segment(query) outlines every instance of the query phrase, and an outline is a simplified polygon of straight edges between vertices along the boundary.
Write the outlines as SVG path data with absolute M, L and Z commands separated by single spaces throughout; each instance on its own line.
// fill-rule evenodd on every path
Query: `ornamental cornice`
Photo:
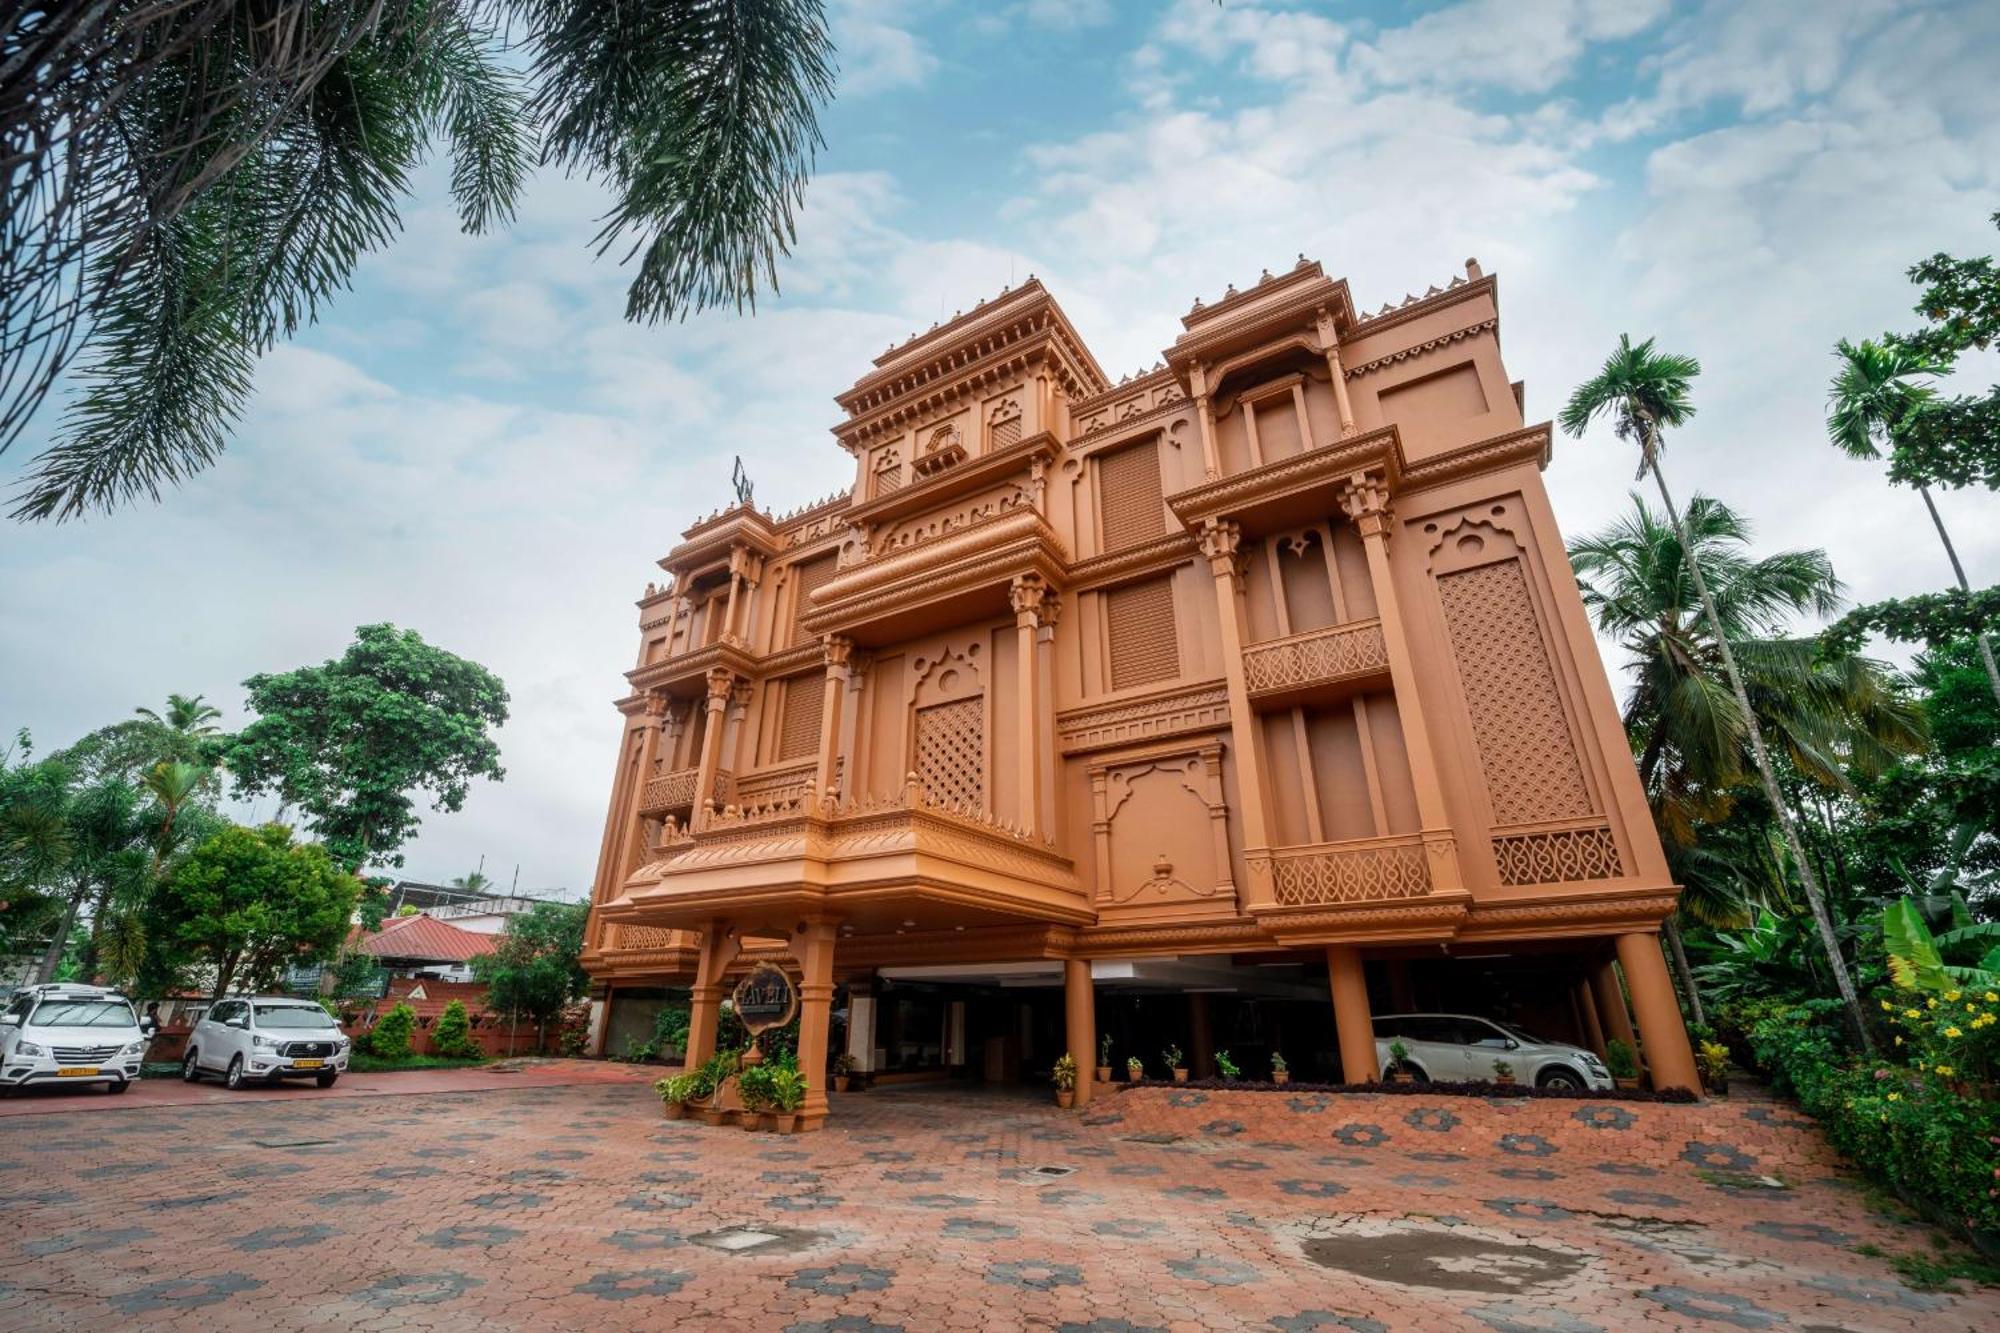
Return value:
M 1337 942 L 1341 940 L 1390 937 L 1447 938 L 1457 933 L 1467 918 L 1470 896 L 1462 893 L 1456 896 L 1432 895 L 1421 898 L 1349 907 L 1314 906 L 1302 908 L 1263 905 L 1252 909 L 1260 927 L 1289 942 Z
M 1044 430 L 1013 445 L 978 456 L 882 496 L 853 506 L 844 517 L 849 527 L 876 526 L 932 508 L 948 504 L 954 499 L 1029 470 L 1036 461 L 1052 462 L 1063 448 L 1054 435 Z
M 1071 590 L 1080 592 L 1124 580 L 1137 573 L 1144 573 L 1186 562 L 1198 553 L 1198 542 L 1192 534 L 1181 530 L 1126 549 L 1074 563 L 1070 566 Z
M 1168 506 L 1182 523 L 1191 529 L 1209 517 L 1227 516 L 1240 519 L 1252 507 L 1308 489 L 1341 482 L 1355 472 L 1372 468 L 1382 469 L 1392 490 L 1398 489 L 1402 450 L 1397 428 L 1392 424 L 1353 438 L 1342 440 L 1188 489 L 1167 497 Z
M 1473 443 L 1405 467 L 1402 476 L 1402 490 L 1406 493 L 1523 462 L 1533 462 L 1539 471 L 1547 468 L 1552 456 L 1552 431 L 1550 423 L 1544 422 L 1517 431 Z
M 763 677 L 775 677 L 791 675 L 823 664 L 823 646 L 816 638 L 808 641 L 765 656 L 757 662 L 758 676 Z
M 1072 420 L 1085 422 L 1072 440 L 1072 447 L 1087 447 L 1089 452 L 1100 452 L 1129 443 L 1147 433 L 1164 431 L 1170 421 L 1192 410 L 1193 403 L 1175 383 L 1172 387 L 1172 396 L 1162 398 L 1151 406 L 1117 419 L 1110 418 L 1107 408 L 1095 408 L 1090 414 L 1072 413 Z M 1107 412 L 1104 420 L 1088 421 L 1084 417 Z
M 939 368 L 929 375 L 902 372 L 906 382 L 894 382 L 877 375 L 837 399 L 850 413 L 850 419 L 831 429 L 843 447 L 855 453 L 885 430 L 921 418 L 1040 357 L 1071 399 L 1098 395 L 1105 387 L 1105 380 L 1092 355 L 1057 312 L 1052 320 L 1046 311 L 1022 317 L 1032 327 L 987 351 L 963 357 L 949 354 L 930 364 Z
M 1162 365 L 1129 377 L 1087 398 L 1078 399 L 1071 404 L 1072 417 L 1081 416 L 1116 404 L 1121 400 L 1152 391 L 1169 384 L 1178 386 L 1178 382 L 1169 368 Z
M 747 676 L 756 674 L 758 659 L 743 644 L 719 642 L 626 672 L 625 677 L 635 691 L 642 692 L 651 689 L 670 689 L 702 683 L 708 671 L 719 669 Z
M 1271 939 L 1256 921 L 1233 917 L 1206 923 L 1136 926 L 1097 925 L 1078 931 L 1075 952 L 1087 954 L 1100 950 L 1132 950 L 1182 946 L 1204 948 L 1256 946 L 1271 943 Z
M 1411 345 L 1344 369 L 1345 378 L 1349 380 L 1383 369 L 1400 362 L 1497 329 L 1498 321 L 1496 317 L 1437 336 L 1422 343 Z
M 1331 305 L 1338 313 L 1339 327 L 1352 328 L 1356 319 L 1345 280 L 1330 280 L 1320 274 L 1317 281 L 1306 282 L 1296 293 L 1266 305 L 1248 304 L 1261 295 L 1255 287 L 1235 298 L 1247 304 L 1240 314 L 1224 317 L 1220 323 L 1206 322 L 1215 310 L 1228 310 L 1228 303 L 1205 312 L 1200 327 L 1183 334 L 1165 353 L 1166 360 L 1177 372 L 1193 362 L 1200 361 L 1244 337 L 1270 327 L 1296 323 L 1303 318 L 1310 320 L 1318 308 Z
M 1066 555 L 1054 530 L 1033 510 L 1020 509 L 930 543 L 844 571 L 814 594 L 814 608 L 799 619 L 800 629 L 815 634 L 846 630 L 899 612 L 979 588 L 1006 586 L 1014 576 L 1033 572 L 1058 589 L 1068 584 Z
M 1497 306 L 1497 275 L 1485 275 L 1476 279 L 1464 281 L 1371 316 L 1361 315 L 1347 335 L 1348 342 L 1387 331 L 1400 324 L 1419 318 L 1455 303 L 1480 295 L 1491 297 Z
M 1546 929 L 1569 926 L 1571 933 L 1612 928 L 1656 927 L 1674 908 L 1677 896 L 1650 888 L 1634 894 L 1614 895 L 1592 894 L 1566 894 L 1527 901 L 1489 901 L 1477 903 L 1465 926 L 1465 933 L 1482 935 L 1508 932 L 1521 928 Z
M 1066 754 L 1082 753 L 1226 727 L 1229 721 L 1227 683 L 1218 681 L 1177 689 L 1172 692 L 1059 713 L 1056 722 L 1059 747 Z
M 768 516 L 753 507 L 737 505 L 702 520 L 684 531 L 682 541 L 657 562 L 661 568 L 669 570 L 707 565 L 718 559 L 727 559 L 733 546 L 741 544 L 765 556 L 775 555 L 780 547 Z

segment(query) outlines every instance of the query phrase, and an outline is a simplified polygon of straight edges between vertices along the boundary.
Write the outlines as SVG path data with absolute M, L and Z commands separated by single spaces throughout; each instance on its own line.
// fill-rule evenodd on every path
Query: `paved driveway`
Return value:
M 840 1098 L 829 1130 L 797 1139 L 666 1121 L 643 1086 L 624 1082 L 398 1096 L 266 1096 L 108 1114 L 59 1112 L 0 1120 L 0 1328 L 525 1330 L 530 1329 L 987 1330 L 1039 1328 L 1616 1330 L 1638 1327 L 1950 1330 L 2000 1327 L 2000 1294 L 1913 1292 L 1855 1245 L 1917 1250 L 1928 1233 L 1873 1215 L 1809 1129 L 1767 1102 L 1676 1108 L 1543 1102 L 1498 1108 L 1440 1098 L 1348 1098 L 1157 1089 L 1100 1099 L 1085 1115 L 1062 1115 L 1039 1100 L 924 1088 Z

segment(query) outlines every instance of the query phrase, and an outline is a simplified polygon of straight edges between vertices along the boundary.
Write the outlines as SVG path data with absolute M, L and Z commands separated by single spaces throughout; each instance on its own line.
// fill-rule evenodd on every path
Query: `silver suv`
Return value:
M 1610 1090 L 1615 1084 L 1596 1054 L 1572 1045 L 1547 1041 L 1514 1026 L 1482 1018 L 1455 1014 L 1384 1015 L 1373 1020 L 1379 1066 L 1386 1074 L 1395 1064 L 1389 1046 L 1399 1041 L 1407 1053 L 1401 1065 L 1419 1081 L 1460 1082 L 1494 1081 L 1496 1061 L 1508 1064 L 1517 1082 L 1532 1087 Z
M 124 995 L 100 987 L 65 984 L 31 986 L 15 994 L 0 1015 L 0 1089 L 8 1090 L 39 1082 L 104 1086 L 119 1094 L 138 1078 L 147 1042 L 130 1001 Z
M 349 1062 L 350 1042 L 324 1008 L 316 1002 L 281 995 L 221 1000 L 211 1007 L 190 1034 L 182 1066 L 182 1078 L 195 1083 L 203 1073 L 220 1073 L 231 1090 L 252 1081 L 276 1084 L 286 1078 L 313 1077 L 321 1088 L 332 1087 Z

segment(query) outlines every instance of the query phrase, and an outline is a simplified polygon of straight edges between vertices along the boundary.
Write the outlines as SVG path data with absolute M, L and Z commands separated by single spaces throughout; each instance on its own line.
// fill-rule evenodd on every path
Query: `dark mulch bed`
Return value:
M 1672 1088 L 1655 1091 L 1636 1089 L 1631 1091 L 1536 1088 L 1520 1085 L 1505 1087 L 1489 1082 L 1441 1082 L 1333 1084 L 1294 1081 L 1281 1085 L 1266 1081 L 1193 1079 L 1181 1084 L 1152 1079 L 1140 1084 L 1124 1083 L 1113 1084 L 1121 1093 L 1138 1087 L 1291 1094 L 1296 1092 L 1406 1096 L 1460 1096 L 1493 1100 L 1521 1099 L 1678 1104 L 1693 1104 L 1699 1099 L 1687 1089 Z

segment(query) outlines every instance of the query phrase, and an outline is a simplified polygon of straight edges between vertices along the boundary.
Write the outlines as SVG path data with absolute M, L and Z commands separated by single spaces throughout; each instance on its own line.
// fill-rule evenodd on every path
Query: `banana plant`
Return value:
M 1885 906 L 1882 921 L 1883 939 L 1890 974 L 1899 986 L 1914 990 L 1941 991 L 1971 986 L 2000 987 L 2000 922 L 1974 923 L 1962 900 L 1954 904 L 1954 928 L 1934 937 L 1913 899 L 1901 897 Z M 1976 964 L 1949 964 L 1945 960 L 1946 949 L 1961 956 L 1982 944 L 1990 946 Z

